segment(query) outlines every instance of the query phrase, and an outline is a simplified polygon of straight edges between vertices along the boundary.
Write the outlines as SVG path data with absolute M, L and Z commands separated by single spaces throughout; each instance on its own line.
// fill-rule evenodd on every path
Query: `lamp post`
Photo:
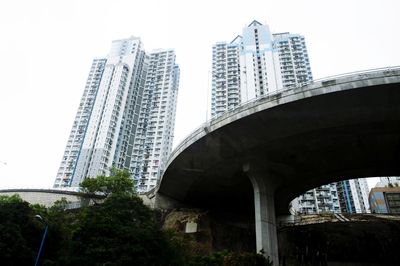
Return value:
M 34 265 L 37 266 L 39 262 L 40 257 L 42 250 L 46 235 L 47 235 L 48 227 L 48 225 L 40 215 L 35 215 L 35 219 L 36 218 L 45 224 L 45 227 L 41 242 L 38 253 L 37 254 Z

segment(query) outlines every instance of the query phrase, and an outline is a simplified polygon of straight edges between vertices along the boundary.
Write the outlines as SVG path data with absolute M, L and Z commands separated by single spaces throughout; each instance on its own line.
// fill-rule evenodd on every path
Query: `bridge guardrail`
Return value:
M 297 88 L 301 88 L 309 85 L 321 82 L 333 80 L 335 79 L 348 77 L 353 76 L 359 74 L 366 75 L 379 72 L 385 72 L 389 74 L 394 72 L 395 71 L 400 71 L 400 66 L 394 66 L 392 67 L 376 68 L 374 69 L 358 71 L 350 72 L 322 78 L 310 81 L 311 82 L 305 83 L 301 83 L 295 86 L 278 90 L 271 92 L 268 93 L 260 97 L 254 98 L 248 101 L 241 103 L 233 109 L 228 110 L 217 117 L 213 117 L 207 121 L 206 120 L 205 124 L 210 121 L 219 117 L 240 107 L 259 100 L 270 97 L 273 95 L 281 93 L 286 91 L 290 91 Z

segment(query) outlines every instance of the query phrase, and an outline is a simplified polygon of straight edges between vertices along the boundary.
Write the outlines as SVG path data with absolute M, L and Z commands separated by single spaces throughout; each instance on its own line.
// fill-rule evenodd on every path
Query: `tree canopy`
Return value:
M 71 250 L 71 254 L 79 254 L 79 256 L 71 256 L 70 264 L 81 265 L 171 265 L 167 262 L 172 259 L 170 254 L 174 254 L 169 246 L 167 239 L 163 233 L 158 227 L 153 218 L 152 212 L 146 207 L 138 197 L 125 194 L 112 194 L 102 203 L 85 209 L 78 218 L 78 226 L 72 237 Z
M 23 201 L 21 197 L 17 194 L 15 194 L 10 196 L 6 195 L 0 195 L 0 204 L 15 203 L 22 203 Z
M 33 259 L 37 242 L 36 240 L 40 238 L 40 231 L 39 227 L 35 222 L 33 218 L 34 214 L 28 203 L 23 201 L 18 195 L 14 195 L 10 196 L 0 196 L 0 260 L 2 265 L 28 265 L 33 264 Z
M 123 170 L 112 168 L 110 176 L 101 175 L 94 178 L 86 178 L 80 185 L 81 191 L 85 193 L 99 193 L 107 196 L 113 193 L 121 193 L 134 194 L 134 183 L 130 176 L 129 172 L 127 170 Z

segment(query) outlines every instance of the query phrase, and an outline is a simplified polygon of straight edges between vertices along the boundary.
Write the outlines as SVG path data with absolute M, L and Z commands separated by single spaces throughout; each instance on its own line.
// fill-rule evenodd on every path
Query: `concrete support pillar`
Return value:
M 276 221 L 274 197 L 274 192 L 275 186 L 272 178 L 269 183 L 266 177 L 267 173 L 261 171 L 261 172 L 250 169 L 250 165 L 244 165 L 243 169 L 251 181 L 253 186 L 254 193 L 255 215 L 256 244 L 257 252 L 264 251 L 264 255 L 272 260 L 274 265 L 279 265 L 278 248 Z

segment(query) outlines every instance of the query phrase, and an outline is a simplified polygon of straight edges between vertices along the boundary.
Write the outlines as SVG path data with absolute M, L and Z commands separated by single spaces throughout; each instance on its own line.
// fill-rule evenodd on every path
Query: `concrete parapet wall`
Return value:
M 0 190 L 0 195 L 9 196 L 16 194 L 20 196 L 23 200 L 28 202 L 31 204 L 39 204 L 43 205 L 47 207 L 51 207 L 57 200 L 61 200 L 63 198 L 72 203 L 81 203 L 81 193 L 65 191 L 54 190 L 36 189 L 16 189 L 14 190 Z

